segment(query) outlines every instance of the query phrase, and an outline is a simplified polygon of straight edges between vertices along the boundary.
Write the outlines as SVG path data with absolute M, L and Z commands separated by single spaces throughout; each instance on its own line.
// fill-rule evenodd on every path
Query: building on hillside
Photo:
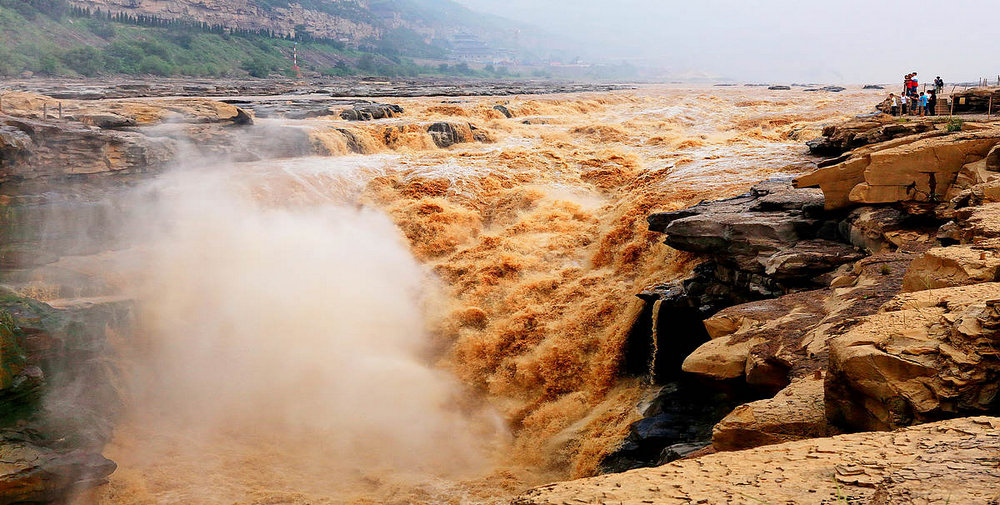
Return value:
M 465 61 L 480 63 L 492 63 L 496 56 L 496 51 L 486 42 L 476 35 L 468 32 L 460 32 L 452 35 L 449 39 L 449 43 L 451 50 L 451 56 L 455 59 Z

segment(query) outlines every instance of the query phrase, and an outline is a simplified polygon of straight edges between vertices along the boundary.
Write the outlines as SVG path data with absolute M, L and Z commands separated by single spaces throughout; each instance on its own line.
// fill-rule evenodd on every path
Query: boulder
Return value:
M 915 222 L 910 215 L 894 207 L 874 206 L 862 206 L 853 210 L 839 224 L 840 235 L 845 238 L 855 247 L 870 253 L 889 251 L 901 248 L 912 250 L 929 247 L 933 242 L 933 236 L 937 231 L 923 223 Z
M 793 382 L 772 398 L 755 401 L 736 408 L 713 428 L 712 446 L 717 450 L 722 451 L 742 450 L 755 447 L 811 438 L 829 436 L 832 432 L 826 419 L 824 407 L 824 383 L 822 378 L 810 377 Z
M 36 503 L 60 503 L 68 496 L 108 482 L 107 477 L 116 470 L 117 466 L 114 462 L 98 454 L 83 451 L 59 452 L 25 441 L 7 436 L 0 439 L 0 505 Z
M 133 127 L 138 124 L 134 119 L 125 117 L 118 114 L 110 113 L 96 113 L 94 114 L 86 114 L 80 115 L 76 118 L 84 124 L 98 127 L 99 128 L 114 129 L 128 127 Z
M 885 305 L 884 311 L 868 317 L 864 322 L 830 343 L 830 365 L 826 381 L 826 410 L 829 421 L 847 428 L 871 430 L 894 429 L 911 424 L 994 411 L 996 407 L 997 384 L 1000 379 L 1000 359 L 996 350 L 1000 340 L 1000 282 L 972 286 L 936 289 L 915 295 L 907 294 Z
M 511 118 L 514 116 L 511 112 L 506 106 L 497 104 L 493 108 L 493 109 L 498 111 L 502 114 L 507 118 Z
M 10 125 L 0 124 L 0 179 L 1 181 L 4 173 L 12 173 L 16 166 L 25 164 L 34 145 L 34 143 L 29 135 L 20 129 Z
M 992 246 L 968 244 L 934 248 L 914 259 L 907 270 L 903 283 L 903 290 L 908 292 L 995 281 L 1000 279 L 1000 244 Z
M 766 341 L 763 337 L 754 337 L 746 340 L 728 339 L 714 339 L 702 345 L 685 359 L 682 368 L 686 372 L 699 374 L 720 380 L 739 378 L 745 375 L 747 360 L 750 350 L 753 346 Z
M 859 260 L 866 255 L 850 245 L 828 240 L 816 239 L 799 241 L 793 247 L 785 248 L 758 260 L 764 268 L 765 274 L 779 281 L 792 281 L 809 277 L 829 271 L 837 266 Z
M 355 104 L 352 108 L 343 111 L 340 115 L 342 119 L 350 121 L 367 121 L 394 117 L 403 114 L 403 109 L 399 105 L 375 103 L 368 102 Z
M 437 122 L 428 126 L 427 131 L 431 136 L 435 144 L 440 148 L 446 148 L 459 143 L 473 142 L 474 138 L 473 131 L 470 124 L 458 124 L 447 122 Z
M 254 120 L 250 113 L 245 110 L 241 108 L 237 108 L 237 115 L 232 118 L 233 125 L 242 126 L 250 126 L 254 124 Z

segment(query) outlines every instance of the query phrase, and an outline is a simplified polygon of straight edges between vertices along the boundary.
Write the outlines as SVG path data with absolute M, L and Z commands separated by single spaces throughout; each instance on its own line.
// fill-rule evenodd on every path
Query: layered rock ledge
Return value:
M 922 425 L 894 432 L 868 432 L 792 442 L 742 451 L 713 454 L 656 467 L 543 486 L 529 491 L 513 501 L 513 505 L 563 505 L 568 503 L 661 504 L 739 504 L 782 503 L 809 504 L 860 503 L 879 505 L 925 503 L 994 503 L 1000 494 L 1000 417 L 973 417 Z
M 648 302 L 630 337 L 625 368 L 635 371 L 650 370 L 654 384 L 670 381 L 705 391 L 705 400 L 719 388 L 743 393 L 726 397 L 743 404 L 714 420 L 710 447 L 697 453 L 741 450 L 862 430 L 887 430 L 958 417 L 996 413 L 1000 376 L 996 347 L 1000 334 L 1000 130 L 995 124 L 980 124 L 965 132 L 950 132 L 931 120 L 898 127 L 882 115 L 829 128 L 823 143 L 838 139 L 829 154 L 840 156 L 820 163 L 818 171 L 792 180 L 765 180 L 743 195 L 649 216 L 650 230 L 664 233 L 666 245 L 704 258 L 690 278 L 650 288 L 638 296 Z M 640 422 L 623 445 L 632 454 L 661 454 L 626 468 L 664 464 L 667 449 L 685 442 L 701 448 L 708 441 L 674 438 L 666 449 L 661 439 L 637 439 Z M 674 487 L 680 497 L 700 488 L 693 480 Z M 796 497 L 795 503 L 810 503 L 809 498 Z M 621 449 L 608 457 L 620 461 Z M 652 348 L 646 356 L 634 350 Z

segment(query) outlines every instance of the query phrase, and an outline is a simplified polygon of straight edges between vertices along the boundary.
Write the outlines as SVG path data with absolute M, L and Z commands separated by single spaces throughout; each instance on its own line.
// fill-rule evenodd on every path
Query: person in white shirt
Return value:
M 904 94 L 901 99 L 902 103 L 902 114 L 904 115 L 908 114 L 909 106 L 909 100 L 910 102 L 908 95 Z
M 899 109 L 900 103 L 899 98 L 894 93 L 890 93 L 890 111 L 891 115 L 895 116 L 899 116 Z

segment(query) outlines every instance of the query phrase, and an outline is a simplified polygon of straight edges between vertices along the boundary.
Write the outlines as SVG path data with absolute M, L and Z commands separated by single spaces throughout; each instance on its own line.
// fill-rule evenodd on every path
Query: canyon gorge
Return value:
M 997 482 L 996 354 L 999 320 L 996 205 L 1000 202 L 1000 130 L 990 121 L 967 121 L 960 132 L 933 118 L 899 121 L 873 111 L 884 92 L 853 87 L 840 92 L 676 85 L 483 88 L 476 97 L 435 90 L 394 96 L 317 87 L 216 92 L 116 83 L 40 83 L 0 92 L 0 331 L 4 366 L 0 395 L 11 413 L 4 422 L 2 504 L 66 499 L 76 504 L 668 503 L 987 503 Z

